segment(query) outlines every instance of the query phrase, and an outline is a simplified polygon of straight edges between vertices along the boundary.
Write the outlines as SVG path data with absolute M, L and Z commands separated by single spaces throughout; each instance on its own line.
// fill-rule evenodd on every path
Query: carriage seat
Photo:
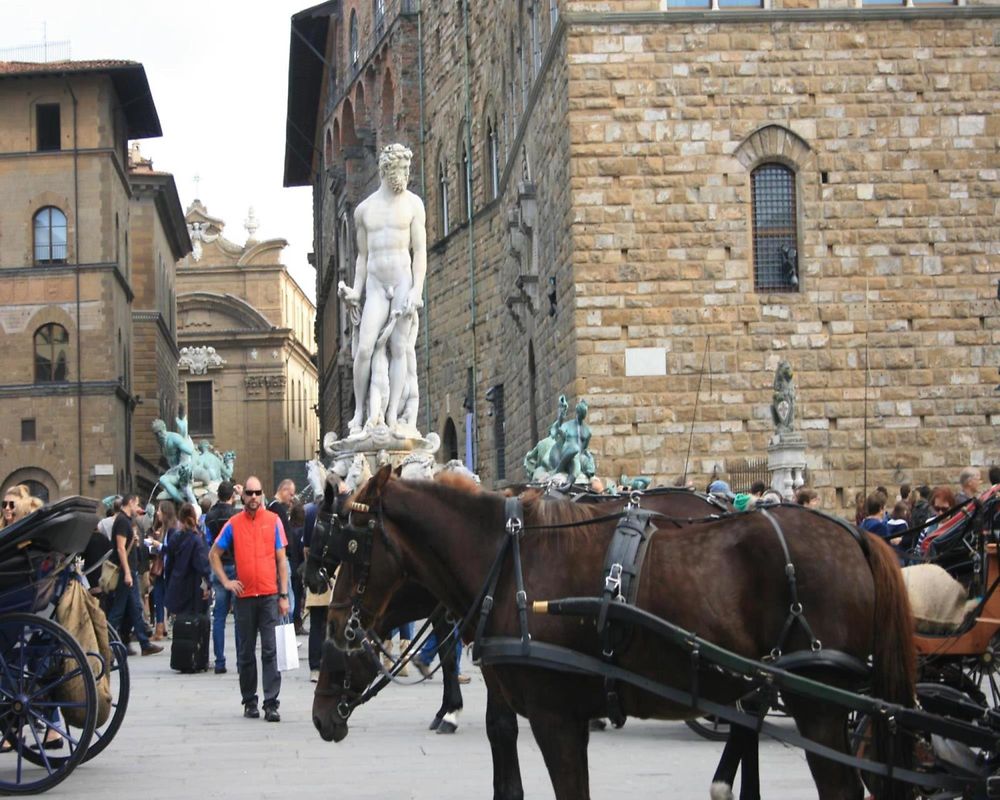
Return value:
M 902 568 L 902 572 L 915 622 L 917 633 L 932 634 L 950 633 L 960 629 L 968 614 L 979 606 L 979 598 L 969 598 L 965 587 L 942 567 L 931 562 Z

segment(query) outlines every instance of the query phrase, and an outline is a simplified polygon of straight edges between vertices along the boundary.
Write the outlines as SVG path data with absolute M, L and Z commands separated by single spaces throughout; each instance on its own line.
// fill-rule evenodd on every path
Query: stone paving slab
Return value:
M 352 800 L 467 800 L 492 797 L 491 758 L 484 725 L 485 686 L 477 669 L 465 663 L 473 682 L 463 688 L 465 706 L 457 735 L 438 735 L 426 729 L 441 701 L 440 680 L 389 689 L 353 716 L 350 735 L 341 744 L 324 743 L 311 724 L 312 685 L 307 678 L 305 637 L 300 637 L 303 667 L 283 675 L 280 724 L 243 719 L 235 668 L 226 674 L 180 675 L 169 670 L 169 654 L 131 658 L 132 690 L 124 726 L 109 747 L 45 796 L 88 800 L 141 797 L 145 800 L 188 800 L 192 798 L 295 799 L 348 797 Z M 589 754 L 593 798 L 620 798 L 623 788 L 636 798 L 705 798 L 722 745 L 702 740 L 681 723 L 630 720 L 623 729 L 593 734 Z M 761 748 L 762 791 L 767 800 L 789 800 L 816 796 L 802 753 L 769 740 Z M 554 797 L 543 762 L 526 722 L 521 720 L 519 751 L 526 796 L 534 800 Z M 230 626 L 227 655 L 234 656 Z

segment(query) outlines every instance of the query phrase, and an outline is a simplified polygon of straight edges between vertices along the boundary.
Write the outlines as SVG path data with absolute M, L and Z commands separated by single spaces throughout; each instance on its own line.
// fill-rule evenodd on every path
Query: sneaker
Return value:
M 429 678 L 431 675 L 431 670 L 430 665 L 421 658 L 419 654 L 412 657 L 410 661 L 418 670 L 424 678 Z
M 310 673 L 310 681 L 313 683 L 318 683 L 319 677 L 319 670 L 312 670 Z
M 162 652 L 164 647 L 151 643 L 141 648 L 141 655 L 144 656 L 154 655 Z
M 245 706 L 243 714 L 245 718 L 256 719 L 260 717 L 260 712 L 257 707 L 256 703 L 250 703 Z
M 227 670 L 226 666 L 222 665 L 216 665 L 214 669 L 215 674 L 226 674 Z
M 265 721 L 272 722 L 280 722 L 280 716 L 276 708 L 264 708 L 264 717 Z
M 471 683 L 471 677 L 466 674 L 460 674 L 457 678 L 458 684 L 465 685 Z

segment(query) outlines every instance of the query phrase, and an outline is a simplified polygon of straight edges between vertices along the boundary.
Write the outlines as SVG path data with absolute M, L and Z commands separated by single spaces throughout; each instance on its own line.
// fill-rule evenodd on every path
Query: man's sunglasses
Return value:
M 6 501 L 6 500 L 2 502 L 2 507 L 6 509 L 6 508 L 15 509 L 16 505 L 15 501 Z
M 262 490 L 253 490 L 245 489 L 244 494 L 251 496 L 258 496 L 263 494 Z

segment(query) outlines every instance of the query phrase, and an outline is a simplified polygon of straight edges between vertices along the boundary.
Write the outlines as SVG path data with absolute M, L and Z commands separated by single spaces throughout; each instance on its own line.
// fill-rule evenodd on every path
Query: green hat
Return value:
M 734 506 L 737 511 L 745 511 L 749 508 L 752 497 L 750 494 L 740 493 L 735 496 L 734 502 Z

